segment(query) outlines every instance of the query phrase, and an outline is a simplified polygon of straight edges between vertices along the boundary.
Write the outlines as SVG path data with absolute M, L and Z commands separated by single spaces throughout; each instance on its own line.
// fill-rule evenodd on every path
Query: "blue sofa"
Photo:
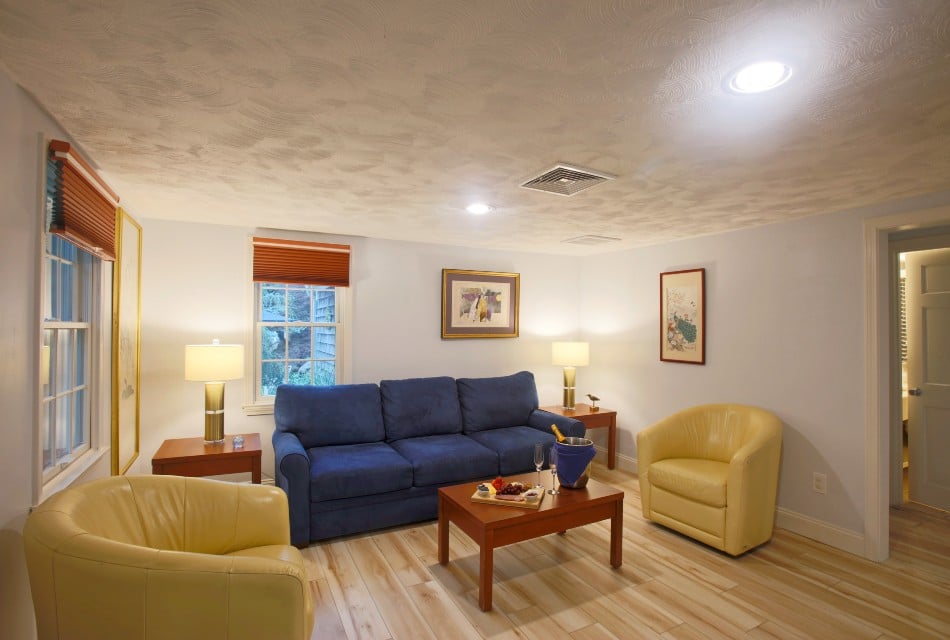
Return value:
M 534 375 L 526 371 L 507 376 L 488 378 L 465 378 L 437 377 L 382 381 L 378 384 L 357 384 L 322 387 L 284 385 L 277 388 L 274 408 L 275 432 L 273 436 L 276 484 L 287 493 L 290 507 L 291 542 L 300 547 L 322 539 L 437 518 L 437 487 L 534 470 L 533 454 L 535 443 L 554 444 L 550 426 L 555 423 L 564 435 L 582 436 L 585 428 L 580 421 L 539 410 Z

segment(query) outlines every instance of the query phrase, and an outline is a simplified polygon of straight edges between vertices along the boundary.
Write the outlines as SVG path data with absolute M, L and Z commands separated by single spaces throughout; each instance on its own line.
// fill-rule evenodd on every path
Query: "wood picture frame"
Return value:
M 660 273 L 660 361 L 673 362 L 704 365 L 705 359 L 706 327 L 705 268 Z
M 442 339 L 473 338 L 512 338 L 519 336 L 519 315 L 520 273 L 510 273 L 452 269 L 442 269 Z
M 113 475 L 124 475 L 139 455 L 140 433 L 139 427 L 140 411 L 140 358 L 141 272 L 142 232 L 140 225 L 120 207 L 116 214 L 116 260 L 113 267 L 113 316 L 112 349 L 113 362 L 112 373 L 112 408 L 111 469 Z

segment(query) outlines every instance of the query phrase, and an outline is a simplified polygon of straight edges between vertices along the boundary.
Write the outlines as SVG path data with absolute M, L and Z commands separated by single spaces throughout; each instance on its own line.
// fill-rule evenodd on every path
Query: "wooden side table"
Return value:
M 207 444 L 202 437 L 165 440 L 152 459 L 152 473 L 158 475 L 176 475 L 192 477 L 198 477 L 246 472 L 251 473 L 253 483 L 261 485 L 261 463 L 262 453 L 259 433 L 244 434 L 244 447 L 236 449 L 233 446 L 233 435 L 226 436 L 224 442 L 213 444 Z
M 576 403 L 573 410 L 566 409 L 562 406 L 545 406 L 540 408 L 545 411 L 579 420 L 584 424 L 586 429 L 600 428 L 604 427 L 608 428 L 608 469 L 614 469 L 616 452 L 616 411 L 600 408 L 592 412 L 590 405 L 583 403 Z

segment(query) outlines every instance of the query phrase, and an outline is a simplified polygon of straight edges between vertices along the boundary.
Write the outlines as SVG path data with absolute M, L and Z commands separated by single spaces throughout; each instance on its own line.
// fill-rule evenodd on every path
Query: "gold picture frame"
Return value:
M 510 338 L 519 336 L 519 314 L 520 274 L 512 273 L 450 269 L 442 269 L 442 339 L 473 338 Z
M 706 333 L 705 268 L 660 273 L 660 361 L 705 365 L 705 351 Z
M 116 213 L 116 260 L 113 266 L 112 399 L 111 469 L 113 475 L 124 475 L 139 455 L 140 381 L 141 256 L 142 250 L 142 227 L 120 207 Z

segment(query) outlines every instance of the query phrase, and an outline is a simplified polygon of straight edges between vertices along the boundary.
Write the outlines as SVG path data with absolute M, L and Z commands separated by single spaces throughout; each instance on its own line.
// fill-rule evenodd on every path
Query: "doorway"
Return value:
M 900 490 L 897 496 L 892 483 L 891 505 L 909 501 L 950 512 L 950 476 L 945 463 L 950 454 L 950 360 L 947 353 L 950 337 L 950 237 L 939 233 L 907 242 L 892 239 L 891 248 L 898 251 L 899 269 L 896 307 L 899 339 L 897 347 L 900 363 L 900 445 L 892 454 L 892 468 L 900 469 Z
M 899 250 L 914 250 L 918 247 L 895 248 L 895 243 L 913 239 L 929 238 L 942 234 L 950 237 L 950 192 L 904 204 L 901 212 L 866 219 L 864 223 L 865 291 L 865 395 L 866 403 L 864 545 L 864 557 L 874 561 L 885 561 L 889 554 L 889 516 L 891 504 L 902 504 L 902 495 L 900 361 L 897 355 L 897 333 L 898 315 L 896 310 Z

